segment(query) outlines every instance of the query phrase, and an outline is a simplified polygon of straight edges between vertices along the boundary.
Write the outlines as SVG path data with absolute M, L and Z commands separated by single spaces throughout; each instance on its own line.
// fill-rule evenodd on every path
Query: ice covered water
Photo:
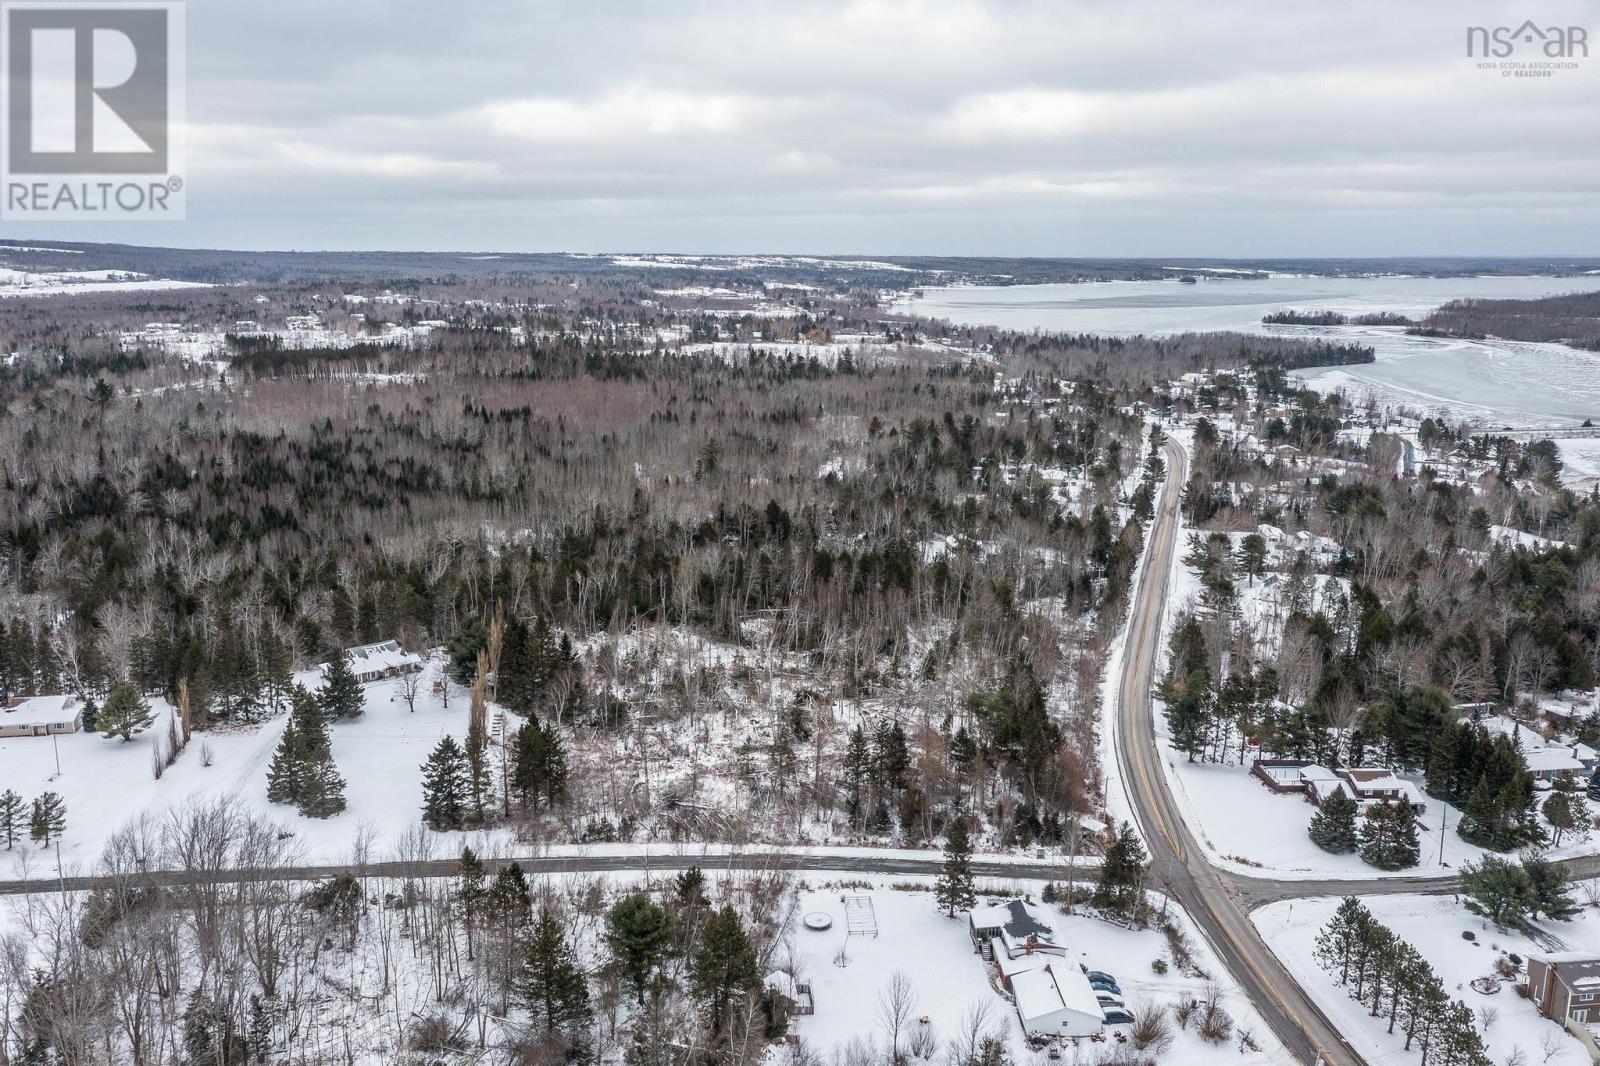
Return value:
M 1600 422 L 1600 354 L 1551 344 L 1496 340 L 1474 341 L 1409 336 L 1400 327 L 1264 325 L 1263 315 L 1285 309 L 1335 311 L 1351 315 L 1388 311 L 1415 317 L 1451 300 L 1466 298 L 1527 298 L 1600 289 L 1600 275 L 1570 277 L 1476 277 L 1454 278 L 1378 277 L 1284 277 L 1201 280 L 1192 286 L 1172 280 L 1014 286 L 931 288 L 898 304 L 898 309 L 967 324 L 1056 331 L 1130 335 L 1229 330 L 1359 343 L 1374 348 L 1376 363 L 1303 372 L 1303 378 L 1315 389 L 1341 389 L 1430 413 L 1443 413 L 1484 426 L 1542 427 L 1575 425 L 1588 417 Z

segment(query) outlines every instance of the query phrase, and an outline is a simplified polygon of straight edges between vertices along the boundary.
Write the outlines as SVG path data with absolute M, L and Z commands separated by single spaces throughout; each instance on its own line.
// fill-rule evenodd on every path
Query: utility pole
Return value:
M 1441 820 L 1439 858 L 1439 863 L 1442 867 L 1444 863 L 1443 855 L 1444 855 L 1445 834 L 1448 811 L 1448 805 L 1442 800 L 1440 801 L 1441 811 Z

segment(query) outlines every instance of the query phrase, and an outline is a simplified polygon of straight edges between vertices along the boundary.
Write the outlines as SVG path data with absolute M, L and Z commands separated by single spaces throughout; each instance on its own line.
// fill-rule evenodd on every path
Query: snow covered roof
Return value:
M 1030 938 L 1038 945 L 1059 947 L 1060 943 L 1047 913 L 1039 907 L 1020 899 L 1014 899 L 1002 904 L 972 909 L 969 913 L 969 921 L 973 929 L 999 930 L 1008 950 L 1013 951 L 1024 946 Z
M 1479 723 L 1488 731 L 1510 737 L 1516 741 L 1523 752 L 1530 770 L 1550 772 L 1569 770 L 1578 771 L 1600 758 L 1600 753 L 1590 746 L 1579 743 L 1564 743 L 1547 739 L 1538 731 L 1505 715 L 1487 715 Z
M 350 662 L 353 671 L 358 674 L 419 665 L 422 659 L 413 653 L 405 652 L 395 640 L 390 640 L 372 644 L 353 647 L 345 650 L 344 655 Z
M 67 724 L 75 720 L 81 713 L 83 705 L 77 697 L 68 695 L 44 695 L 29 697 L 13 698 L 4 708 L 2 721 L 9 723 L 19 720 L 30 724 L 45 725 Z
M 1098 1020 L 1103 1016 L 1098 998 L 1087 978 L 1074 963 L 1048 963 L 1039 968 L 1018 973 L 1011 978 L 1012 990 L 1025 1027 L 1030 1020 L 1043 1018 L 1064 1009 L 1083 1014 Z

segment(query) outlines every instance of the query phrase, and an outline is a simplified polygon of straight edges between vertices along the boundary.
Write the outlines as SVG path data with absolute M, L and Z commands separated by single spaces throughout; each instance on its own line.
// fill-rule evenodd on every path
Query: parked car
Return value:
M 1100 981 L 1112 984 L 1117 983 L 1116 978 L 1112 975 L 1101 971 L 1088 969 L 1085 967 L 1084 972 L 1091 982 Z
M 1118 996 L 1109 994 L 1101 991 L 1097 991 L 1097 999 L 1100 1005 L 1104 1008 L 1125 1008 L 1127 1003 Z
M 1134 1017 L 1127 1009 L 1116 1008 L 1105 1010 L 1103 1015 L 1104 1021 L 1108 1024 L 1132 1024 L 1136 1021 Z
M 1122 995 L 1122 990 L 1113 982 L 1091 978 L 1089 980 L 1091 987 L 1098 991 L 1109 992 L 1118 995 Z

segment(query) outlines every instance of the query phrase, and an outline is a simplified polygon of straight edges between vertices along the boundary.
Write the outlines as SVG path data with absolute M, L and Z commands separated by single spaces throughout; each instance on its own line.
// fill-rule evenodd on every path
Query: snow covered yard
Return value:
M 1058 1058 L 1028 1045 L 1012 1001 L 999 990 L 995 967 L 974 952 L 964 916 L 946 918 L 927 889 L 930 879 L 871 879 L 801 886 L 792 927 L 775 953 L 773 967 L 812 987 L 816 1014 L 794 1018 L 791 1029 L 824 1061 L 847 1058 L 851 1042 L 887 1045 L 878 1011 L 880 993 L 898 972 L 908 976 L 915 1001 L 910 1032 L 902 1037 L 903 1049 L 927 1029 L 937 1048 L 957 1037 L 972 1009 L 984 1010 L 987 1031 L 1006 1040 L 1016 1063 L 1098 1063 L 1125 1046 L 1110 1039 L 1110 1032 L 1127 1026 L 1108 1026 L 1104 1043 L 1085 1039 L 1061 1046 Z M 1178 973 L 1163 935 L 1155 930 L 1130 930 L 1084 914 L 1051 913 L 1072 964 L 1082 963 L 1115 976 L 1133 1013 L 1174 1005 L 1185 996 L 1204 998 L 1208 990 L 1204 979 Z M 1161 1062 L 1266 1064 L 1291 1061 L 1236 988 L 1223 984 L 1223 1002 L 1237 1029 L 1222 1045 L 1210 1045 L 1197 1036 L 1195 1023 L 1178 1032 L 1172 1049 L 1155 1057 Z M 878 932 L 876 937 L 848 934 L 843 896 L 862 895 L 870 898 Z M 1205 946 L 1191 931 L 1190 943 L 1198 965 L 1226 981 Z M 820 933 L 804 927 L 803 916 L 820 912 L 832 918 L 832 927 Z M 1004 886 L 980 884 L 979 902 L 1011 898 L 1015 893 L 980 891 Z M 1240 1054 L 1238 1030 L 1247 1030 L 1261 1049 Z M 1169 973 L 1160 976 L 1151 969 L 1157 959 L 1168 961 Z
M 1362 903 L 1380 921 L 1424 956 L 1444 983 L 1446 991 L 1478 1014 L 1478 1025 L 1493 1062 L 1512 1062 L 1520 1049 L 1522 1062 L 1544 1066 L 1580 1066 L 1590 1060 L 1579 1041 L 1546 1018 L 1507 981 L 1496 994 L 1484 995 L 1469 987 L 1470 980 L 1494 973 L 1496 963 L 1509 953 L 1524 960 L 1543 949 L 1524 934 L 1497 932 L 1490 923 L 1464 910 L 1451 896 L 1396 895 L 1363 897 Z M 1403 1051 L 1404 1036 L 1388 1034 L 1386 1018 L 1374 1018 L 1314 962 L 1313 953 L 1316 937 L 1341 902 L 1334 896 L 1274 903 L 1256 910 L 1251 917 L 1263 937 L 1303 987 L 1372 1066 L 1416 1066 L 1418 1051 Z M 1568 923 L 1545 923 L 1545 929 L 1576 949 L 1600 950 L 1600 912 L 1590 907 Z M 1475 941 L 1463 940 L 1463 931 L 1473 932 Z M 1493 1016 L 1485 1026 L 1486 1010 Z
M 325 820 L 302 817 L 290 806 L 267 802 L 267 769 L 288 717 L 280 716 L 254 726 L 232 726 L 193 734 L 190 744 L 157 781 L 151 767 L 158 744 L 165 750 L 172 707 L 162 699 L 149 700 L 157 718 L 153 726 L 127 743 L 91 732 L 0 740 L 0 783 L 29 801 L 48 789 L 61 795 L 66 807 L 66 830 L 61 843 L 62 866 L 69 870 L 93 867 L 107 839 L 131 820 L 204 801 L 235 798 L 254 814 L 279 823 L 294 835 L 308 862 L 335 862 L 348 859 L 359 840 L 383 854 L 420 820 L 422 794 L 420 766 L 434 745 L 447 733 L 462 738 L 467 730 L 468 700 L 465 691 L 453 686 L 448 708 L 430 690 L 436 664 L 424 674 L 414 713 L 407 708 L 399 678 L 364 685 L 365 712 L 359 719 L 328 723 L 334 760 L 346 781 L 347 811 Z M 1 867 L 10 868 L 25 859 L 30 877 L 54 874 L 55 857 L 24 837 Z M 439 837 L 440 846 L 455 849 L 467 839 L 453 833 Z M 297 674 L 297 681 L 313 689 L 320 681 L 315 670 Z M 497 783 L 500 748 L 489 755 Z M 520 721 L 508 714 L 508 730 Z
M 1332 854 L 1322 851 L 1308 838 L 1307 827 L 1316 810 L 1298 794 L 1273 794 L 1251 775 L 1248 765 L 1189 762 L 1166 744 L 1164 736 L 1160 745 L 1171 786 L 1191 828 L 1213 859 L 1232 871 L 1249 875 L 1296 879 L 1331 877 L 1365 878 L 1391 876 L 1413 876 L 1449 873 L 1487 853 L 1462 839 L 1454 830 L 1462 815 L 1458 810 L 1431 797 L 1420 825 L 1421 860 L 1417 866 L 1390 873 L 1368 865 L 1356 854 Z M 1440 861 L 1440 809 L 1447 807 L 1448 824 L 1444 833 L 1443 866 Z M 1563 855 L 1592 850 L 1592 846 L 1570 845 L 1554 853 Z

